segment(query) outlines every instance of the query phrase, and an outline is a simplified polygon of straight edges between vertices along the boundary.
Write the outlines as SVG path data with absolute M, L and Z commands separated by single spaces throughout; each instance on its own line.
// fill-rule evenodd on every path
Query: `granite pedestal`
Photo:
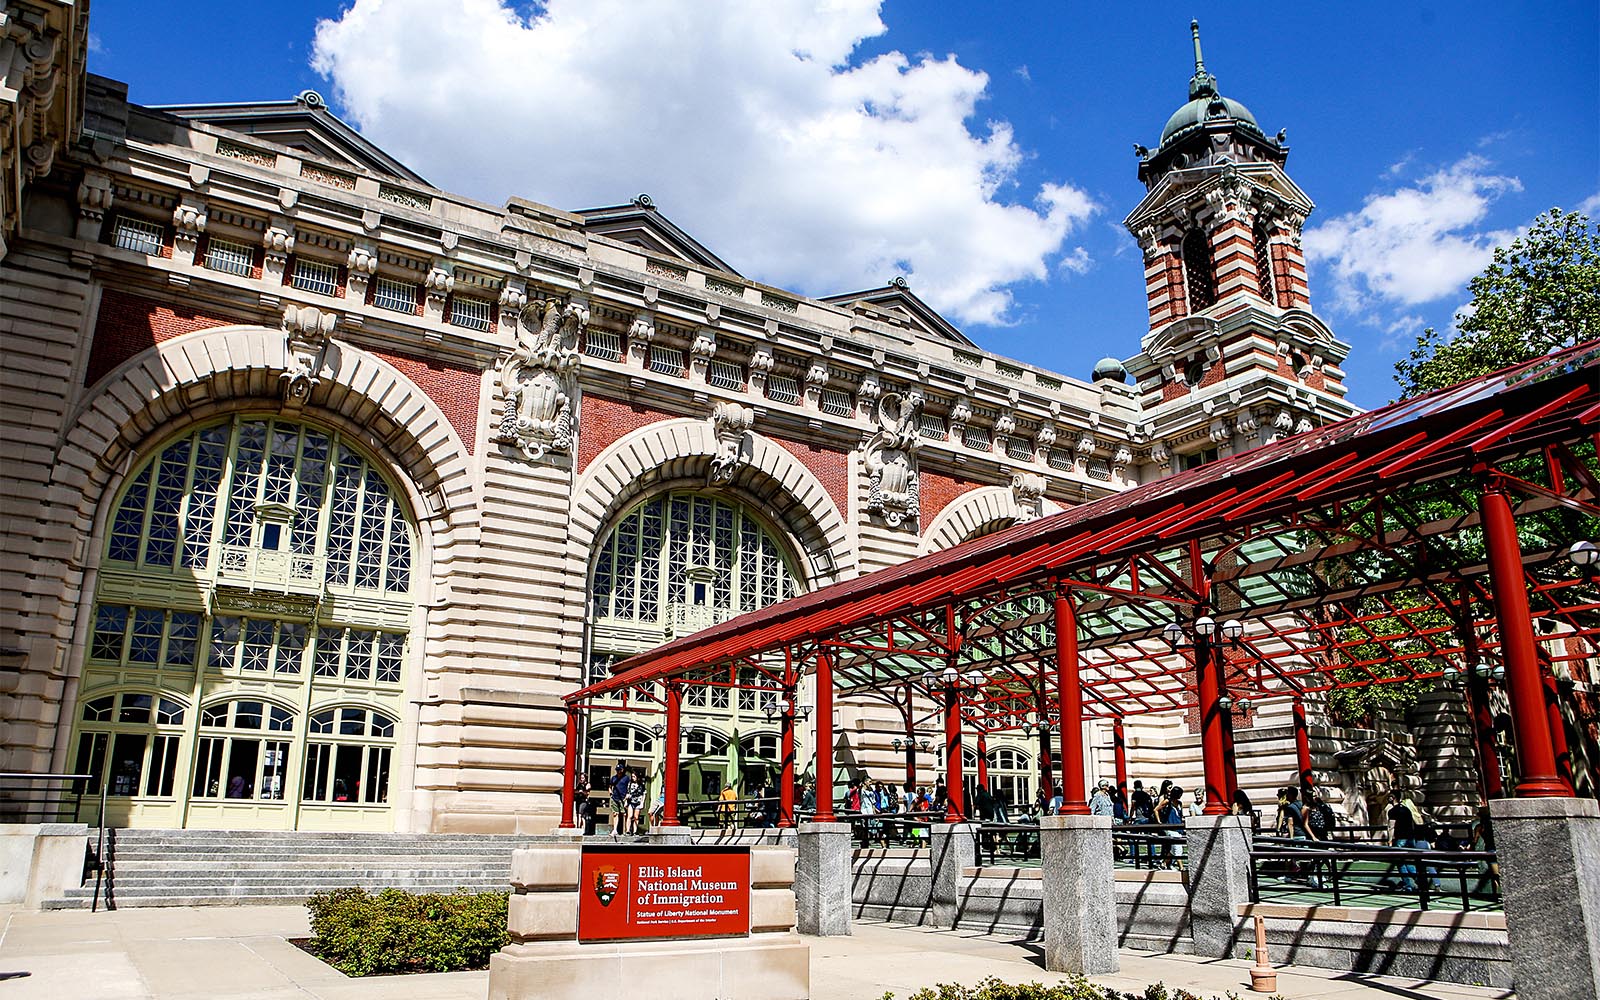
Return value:
M 1088 975 L 1110 974 L 1121 969 L 1117 946 L 1117 917 L 1111 822 L 1110 817 L 1067 815 L 1040 818 L 1041 868 L 1045 962 L 1048 971 Z
M 1587 798 L 1493 799 L 1490 809 L 1502 879 L 1502 892 L 1516 991 L 1520 1000 L 1596 1000 L 1600 995 L 1600 802 Z
M 1252 835 L 1247 816 L 1204 815 L 1186 819 L 1186 857 L 1190 902 L 1190 922 L 1195 955 L 1209 958 L 1244 958 L 1253 943 L 1253 934 L 1246 931 L 1240 908 L 1250 903 L 1250 857 Z
M 853 850 L 850 823 L 802 823 L 798 829 L 798 845 L 794 887 L 797 910 L 797 926 L 801 934 L 819 936 L 847 936 L 851 934 L 853 875 Z
M 976 865 L 976 835 L 978 828 L 975 824 L 961 823 L 935 824 L 930 827 L 930 859 L 932 871 L 932 881 L 929 911 L 933 926 L 954 929 L 958 923 L 961 900 L 966 884 L 964 870 Z

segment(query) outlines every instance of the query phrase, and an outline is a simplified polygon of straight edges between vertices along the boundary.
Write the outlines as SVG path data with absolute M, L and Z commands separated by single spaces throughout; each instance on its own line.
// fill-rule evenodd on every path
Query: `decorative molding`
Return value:
M 864 461 L 869 477 L 869 494 L 865 506 L 868 511 L 881 517 L 891 529 L 920 518 L 920 484 L 916 453 L 920 443 L 920 418 L 924 400 L 920 393 L 885 393 L 878 402 L 877 413 L 878 429 L 866 443 Z
M 339 315 L 309 306 L 302 306 L 291 303 L 285 306 L 282 315 L 282 328 L 286 334 L 287 368 L 280 376 L 280 394 L 285 408 L 292 410 L 302 407 L 320 382 L 320 375 L 330 347 L 330 337 L 338 323 Z
M 653 320 L 653 314 L 647 311 L 640 311 L 634 315 L 627 332 L 627 354 L 630 364 L 642 368 L 647 364 L 649 346 L 656 336 L 656 330 Z
M 97 240 L 105 216 L 114 203 L 114 188 L 110 176 L 97 171 L 86 171 L 77 190 L 78 222 L 76 235 L 79 240 Z
M 205 232 L 207 224 L 207 210 L 204 202 L 185 199 L 178 204 L 173 211 L 172 222 L 174 229 L 174 254 L 181 252 L 186 255 L 189 261 L 193 262 L 199 239 Z
M 517 345 L 500 369 L 499 386 L 503 408 L 495 439 L 515 446 L 530 463 L 552 453 L 572 453 L 577 434 L 577 395 L 575 373 L 580 361 L 578 342 L 588 321 L 588 310 L 579 304 L 550 299 L 531 302 L 521 311 Z
M 709 466 L 707 481 L 709 485 L 724 486 L 732 482 L 740 466 L 749 459 L 750 447 L 748 436 L 754 421 L 754 409 L 737 403 L 723 401 L 716 404 L 709 418 L 717 448 Z
M 1015 505 L 1020 509 L 1016 520 L 1020 523 L 1033 520 L 1042 514 L 1042 504 L 1048 481 L 1043 476 L 1030 472 L 1015 472 L 1012 478 L 1010 487 Z

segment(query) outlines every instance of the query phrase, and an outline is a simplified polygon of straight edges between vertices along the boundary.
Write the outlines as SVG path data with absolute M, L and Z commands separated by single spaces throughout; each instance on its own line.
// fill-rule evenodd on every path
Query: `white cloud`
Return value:
M 1595 194 L 1590 196 L 1578 204 L 1577 211 L 1593 218 L 1600 213 L 1600 191 Z
M 1075 275 L 1082 275 L 1091 270 L 1095 261 L 1085 247 L 1077 246 L 1061 257 L 1060 266 L 1062 270 Z
M 1378 305 L 1408 308 L 1438 301 L 1455 293 L 1490 261 L 1494 248 L 1508 241 L 1515 234 L 1508 231 L 1485 231 L 1480 228 L 1496 198 L 1522 187 L 1517 178 L 1492 173 L 1490 162 L 1473 154 L 1406 187 L 1368 197 L 1359 211 L 1341 215 L 1305 232 L 1303 242 L 1309 264 L 1323 270 L 1322 284 L 1330 290 L 1335 308 L 1349 314 Z
M 496 202 L 513 193 L 569 209 L 614 204 L 647 190 L 663 211 L 744 272 L 819 295 L 875 284 L 903 272 L 916 292 L 963 323 L 1008 322 L 1014 283 L 1047 279 L 1067 235 L 1097 210 L 1085 192 L 1067 183 L 1044 183 L 1036 193 L 1019 192 L 1015 174 L 1025 155 L 1007 122 L 975 118 L 989 78 L 955 60 L 891 52 L 851 64 L 858 43 L 886 32 L 877 0 L 696 0 L 549 0 L 525 17 L 498 0 L 356 0 L 351 7 L 317 27 L 312 65 L 332 80 L 339 102 L 368 136 L 436 183 Z

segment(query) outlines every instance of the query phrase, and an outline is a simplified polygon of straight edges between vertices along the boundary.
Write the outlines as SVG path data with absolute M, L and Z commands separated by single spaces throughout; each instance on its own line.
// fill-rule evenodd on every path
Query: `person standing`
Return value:
M 719 804 L 718 808 L 720 824 L 720 828 L 725 831 L 735 828 L 737 821 L 737 810 L 738 790 L 732 782 L 722 788 L 719 794 Z
M 1115 805 L 1111 792 L 1111 783 L 1105 779 L 1101 779 L 1098 784 L 1089 802 L 1089 810 L 1091 815 L 1098 816 L 1114 817 L 1115 811 Z
M 612 816 L 612 836 L 618 836 L 624 832 L 627 815 L 627 803 L 630 786 L 630 774 L 622 762 L 618 760 L 609 784 L 610 801 Z
M 636 836 L 639 832 L 640 821 L 643 810 L 645 794 L 645 787 L 642 776 L 642 771 L 633 768 L 629 775 L 629 786 L 626 800 L 627 816 L 627 834 Z

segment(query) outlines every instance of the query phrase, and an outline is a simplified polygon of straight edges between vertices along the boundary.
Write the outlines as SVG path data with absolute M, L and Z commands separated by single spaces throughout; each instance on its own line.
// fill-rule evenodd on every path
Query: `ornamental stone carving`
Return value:
M 652 313 L 639 311 L 632 319 L 627 334 L 627 349 L 631 363 L 643 367 L 646 363 L 649 346 L 656 334 Z
M 882 392 L 882 386 L 876 374 L 868 373 L 863 379 L 856 394 L 864 407 L 870 407 L 875 404 Z
M 77 229 L 77 238 L 85 240 L 97 240 L 104 217 L 114 202 L 113 186 L 109 175 L 92 171 L 86 171 L 77 191 L 79 221 Z
M 1045 423 L 1040 426 L 1034 437 L 1035 451 L 1039 461 L 1047 461 L 1050 452 L 1058 438 L 1057 432 L 1051 424 Z
M 1157 441 L 1152 446 L 1150 454 L 1152 459 L 1164 472 L 1171 469 L 1172 457 L 1170 452 L 1163 442 Z
M 1235 429 L 1241 435 L 1247 437 L 1256 433 L 1259 427 L 1258 420 L 1251 410 L 1242 410 L 1235 416 Z
M 280 376 L 280 392 L 286 409 L 297 409 L 305 403 L 320 381 L 319 375 L 329 348 L 329 337 L 338 324 L 338 314 L 292 303 L 285 306 L 282 315 L 282 328 L 285 332 L 288 361 L 285 372 Z
M 765 395 L 768 378 L 777 364 L 772 353 L 764 348 L 759 348 L 752 354 L 749 364 L 749 376 L 752 392 L 758 395 Z
M 700 327 L 689 347 L 688 376 L 691 381 L 698 383 L 706 383 L 709 365 L 717 350 L 716 331 L 709 327 Z
M 749 452 L 747 436 L 753 425 L 754 410 L 741 404 L 723 401 L 716 404 L 709 418 L 716 443 L 716 451 L 712 459 L 708 475 L 708 484 L 713 485 L 726 485 L 732 481 L 740 465 L 747 460 Z
M 1012 476 L 1011 487 L 1014 502 L 1020 511 L 1016 522 L 1021 523 L 1033 520 L 1041 515 L 1043 499 L 1047 483 L 1043 476 L 1029 472 L 1017 472 Z
M 1211 443 L 1219 445 L 1230 440 L 1231 432 L 1226 421 L 1220 418 L 1210 421 L 1208 428 L 1208 436 Z
M 1131 448 L 1126 444 L 1119 444 L 1113 454 L 1111 461 L 1113 471 L 1120 475 L 1132 461 L 1133 457 Z
M 580 360 L 577 343 L 588 320 L 588 310 L 580 305 L 551 299 L 534 301 L 521 311 L 517 345 L 501 369 L 500 386 L 503 407 L 496 439 L 516 447 L 528 461 L 538 461 L 547 454 L 572 452 L 576 436 L 576 369 Z
M 263 232 L 263 280 L 267 287 L 273 287 L 282 283 L 289 256 L 295 249 L 295 238 L 292 228 L 287 222 L 275 222 Z
M 869 493 L 865 509 L 883 518 L 890 528 L 916 520 L 920 515 L 920 489 L 916 453 L 920 441 L 919 426 L 924 398 L 917 392 L 903 394 L 891 392 L 883 395 L 877 406 L 878 428 L 865 446 L 865 463 L 869 476 Z

